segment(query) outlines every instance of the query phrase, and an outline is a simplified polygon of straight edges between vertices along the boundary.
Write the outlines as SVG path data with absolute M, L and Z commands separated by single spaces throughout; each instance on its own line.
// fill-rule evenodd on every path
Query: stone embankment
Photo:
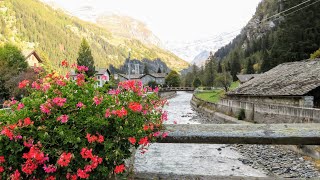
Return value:
M 249 165 L 255 169 L 259 169 L 266 172 L 267 176 L 278 178 L 316 178 L 320 177 L 320 174 L 313 161 L 306 160 L 303 156 L 295 151 L 288 149 L 289 146 L 261 145 L 226 145 L 227 148 L 229 146 L 241 153 L 243 157 L 238 159 L 245 165 Z M 221 123 L 248 123 L 250 122 L 240 121 L 233 117 L 217 112 L 216 111 L 217 104 L 212 103 L 203 101 L 199 99 L 194 96 L 191 101 L 191 105 L 199 114 L 199 116 L 204 116 L 204 121 L 200 123 L 214 123 L 212 124 Z M 224 147 L 218 150 L 223 151 Z
M 160 91 L 159 93 L 159 97 L 164 99 L 168 99 L 173 97 L 176 96 L 177 92 L 175 91 Z

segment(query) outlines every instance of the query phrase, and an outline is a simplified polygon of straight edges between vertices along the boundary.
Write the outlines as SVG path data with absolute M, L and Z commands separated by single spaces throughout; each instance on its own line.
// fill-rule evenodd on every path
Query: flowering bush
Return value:
M 24 98 L 19 102 L 13 99 L 6 104 L 12 109 L 6 112 L 2 111 L 0 115 L 1 126 L 0 145 L 0 173 L 3 179 L 95 179 L 99 178 L 106 179 L 119 173 L 120 177 L 125 170 L 124 160 L 130 157 L 132 147 L 137 148 L 144 152 L 149 143 L 154 141 L 158 138 L 164 138 L 167 134 L 162 132 L 162 123 L 166 118 L 166 113 L 161 110 L 166 102 L 159 99 L 156 93 L 147 93 L 153 90 L 143 86 L 141 82 L 134 81 L 120 82 L 117 89 L 98 88 L 95 79 L 86 77 L 84 73 L 87 68 L 78 65 L 78 75 L 75 81 L 70 80 L 69 75 L 61 76 L 54 73 L 49 74 L 44 77 L 33 82 L 23 81 L 19 84 L 19 88 L 25 88 L 31 92 L 30 96 Z M 62 66 L 69 66 L 64 60 Z

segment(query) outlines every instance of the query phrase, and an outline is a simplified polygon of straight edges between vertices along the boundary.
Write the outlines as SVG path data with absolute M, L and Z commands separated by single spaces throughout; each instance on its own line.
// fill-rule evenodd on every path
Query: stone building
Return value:
M 228 99 L 239 100 L 245 102 L 261 103 L 268 104 L 278 104 L 290 106 L 306 107 L 310 107 L 320 108 L 320 59 L 313 60 L 309 60 L 297 62 L 293 62 L 281 64 L 272 69 L 265 73 L 243 84 L 238 88 L 231 92 L 227 93 Z
M 96 69 L 96 71 L 95 76 L 98 82 L 97 86 L 101 87 L 109 81 L 110 79 L 111 74 L 109 70 L 105 68 L 100 68 L 102 69 Z M 70 77 L 72 80 L 76 80 L 77 78 L 77 73 L 73 70 L 72 69 L 70 73 Z
M 125 81 L 130 79 L 132 80 L 140 80 L 142 81 L 144 85 L 146 85 L 150 82 L 153 81 L 160 85 L 166 84 L 165 83 L 165 78 L 167 75 L 167 73 L 151 73 L 147 74 L 131 74 L 129 79 L 129 75 L 119 74 L 118 75 L 119 81 Z
M 39 67 L 43 62 L 39 55 L 37 54 L 35 50 L 30 50 L 32 51 L 23 51 L 22 53 L 24 56 L 26 60 L 26 61 L 30 67 Z

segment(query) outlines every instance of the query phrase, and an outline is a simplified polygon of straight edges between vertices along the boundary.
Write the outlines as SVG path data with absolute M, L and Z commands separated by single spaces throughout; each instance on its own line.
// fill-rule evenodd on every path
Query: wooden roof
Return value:
M 238 88 L 226 94 L 230 95 L 239 95 L 262 96 L 300 96 L 305 95 L 312 90 L 320 86 L 320 59 L 316 59 L 314 60 L 308 60 L 297 62 L 293 62 L 281 64 L 272 69 L 265 73 L 243 84 Z
M 30 50 L 32 51 L 25 51 L 21 53 L 24 55 L 25 59 L 27 59 L 32 55 L 34 55 L 38 61 L 39 63 L 43 63 L 42 59 L 40 57 L 36 52 L 35 50 Z

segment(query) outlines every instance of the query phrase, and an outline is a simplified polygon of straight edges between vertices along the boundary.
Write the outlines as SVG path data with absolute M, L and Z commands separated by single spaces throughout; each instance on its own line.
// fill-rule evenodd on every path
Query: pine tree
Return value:
M 222 73 L 222 68 L 221 61 L 219 61 L 218 66 L 217 72 L 220 73 Z
M 159 66 L 157 73 L 162 73 L 161 70 L 161 68 Z
M 254 74 L 255 72 L 253 66 L 254 65 L 252 60 L 253 59 L 249 58 L 247 63 L 246 72 L 248 74 Z
M 241 66 L 238 53 L 236 52 L 232 54 L 232 58 L 230 59 L 232 59 L 231 64 L 231 73 L 233 80 L 234 81 L 238 80 L 237 79 L 236 75 L 241 71 Z
M 94 62 L 90 47 L 87 41 L 83 38 L 81 43 L 80 48 L 78 53 L 77 64 L 82 66 L 86 66 L 88 67 L 88 71 L 86 73 L 88 77 L 90 77 L 94 76 L 95 72 Z

